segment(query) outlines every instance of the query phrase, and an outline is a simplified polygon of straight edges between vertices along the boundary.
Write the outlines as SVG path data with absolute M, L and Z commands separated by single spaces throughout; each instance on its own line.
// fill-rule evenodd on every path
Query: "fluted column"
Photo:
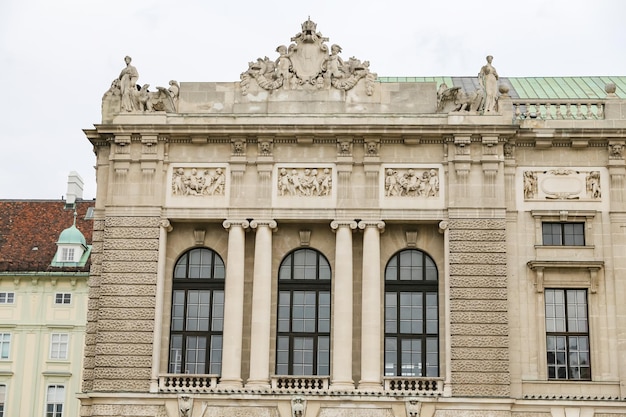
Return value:
M 155 305 L 155 319 L 153 337 L 153 345 L 150 392 L 154 393 L 158 392 L 158 383 L 161 351 L 162 325 L 164 297 L 165 274 L 166 256 L 167 233 L 173 230 L 173 229 L 168 219 L 162 219 L 159 226 L 160 231 L 159 236 L 157 270 L 157 281 Z
M 253 220 L 250 224 L 251 228 L 256 229 L 253 280 L 252 309 L 250 362 L 250 374 L 246 386 L 269 387 L 269 378 L 270 372 L 269 368 L 270 346 L 271 299 L 272 279 L 272 232 L 277 228 L 277 223 L 273 220 Z
M 225 290 L 224 323 L 222 354 L 222 368 L 220 385 L 242 387 L 241 372 L 244 292 L 245 229 L 250 225 L 247 220 L 225 220 L 222 226 L 229 230 L 228 247 L 228 254 L 226 267 Z
M 384 231 L 385 223 L 381 221 L 360 221 L 358 227 L 364 231 L 363 240 L 362 302 L 361 351 L 361 379 L 359 383 L 359 389 L 378 390 L 382 389 L 382 380 L 381 351 L 383 335 L 382 324 L 382 309 L 380 247 L 380 234 Z
M 340 390 L 345 389 L 354 389 L 354 383 L 352 377 L 352 346 L 353 302 L 353 266 L 352 243 L 352 232 L 357 226 L 356 222 L 349 220 L 331 222 L 331 228 L 336 231 L 335 272 L 333 283 L 333 302 L 332 309 L 334 318 L 332 332 L 332 353 L 331 388 Z

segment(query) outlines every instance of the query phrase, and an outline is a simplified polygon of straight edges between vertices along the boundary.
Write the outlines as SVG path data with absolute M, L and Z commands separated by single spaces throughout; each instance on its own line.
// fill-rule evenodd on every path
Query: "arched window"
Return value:
M 438 271 L 433 259 L 421 250 L 407 249 L 396 253 L 387 264 L 385 271 L 385 376 L 432 377 L 439 376 Z
M 223 261 L 217 253 L 207 248 L 196 248 L 185 253 L 179 258 L 174 267 L 170 338 L 169 372 L 178 374 L 182 373 L 195 374 L 219 374 L 221 370 L 223 320 L 224 312 L 224 290 L 225 270 Z
M 279 270 L 276 362 L 276 375 L 330 375 L 330 334 L 331 270 L 327 259 L 318 251 L 306 248 L 293 251 L 284 258 Z

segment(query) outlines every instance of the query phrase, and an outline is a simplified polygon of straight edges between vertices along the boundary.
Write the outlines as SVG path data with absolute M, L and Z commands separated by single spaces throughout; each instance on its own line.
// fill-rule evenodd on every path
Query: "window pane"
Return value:
M 331 319 L 330 266 L 322 254 L 312 249 L 298 249 L 285 257 L 279 268 L 279 287 L 277 323 L 276 374 L 281 375 L 329 375 L 330 369 L 330 327 Z
M 439 376 L 439 353 L 438 294 L 437 289 L 438 273 L 434 261 L 424 252 L 414 249 L 406 249 L 394 255 L 385 268 L 385 376 Z M 394 279 L 393 274 L 399 269 L 400 280 Z
M 385 376 L 394 376 L 398 375 L 397 364 L 397 342 L 395 338 L 385 338 Z
M 199 374 L 212 373 L 219 374 L 221 366 L 221 345 L 224 310 L 224 264 L 217 253 L 207 248 L 196 248 L 185 253 L 178 260 L 174 269 L 170 337 L 169 372 Z
M 546 309 L 546 340 L 548 375 L 549 379 L 568 379 L 572 380 L 591 379 L 589 342 L 588 331 L 586 290 L 574 289 L 563 290 L 545 289 Z

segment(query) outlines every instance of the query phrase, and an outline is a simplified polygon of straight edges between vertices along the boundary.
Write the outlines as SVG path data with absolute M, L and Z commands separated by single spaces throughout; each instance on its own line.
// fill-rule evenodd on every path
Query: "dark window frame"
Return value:
M 385 377 L 399 377 L 403 376 L 426 377 L 438 377 L 440 374 L 439 323 L 439 272 L 435 262 L 426 252 L 411 248 L 399 251 L 390 258 L 385 268 L 385 305 L 384 344 L 385 348 L 384 373 Z M 422 328 L 421 332 L 413 331 L 402 331 L 402 323 L 407 320 L 401 314 L 408 309 L 413 312 L 417 307 L 416 305 L 403 303 L 401 298 L 408 296 L 418 296 L 422 300 L 419 320 Z M 405 342 L 418 342 L 420 346 L 420 356 L 419 363 L 403 360 L 405 352 L 402 347 Z M 421 271 L 419 278 L 414 277 L 414 273 L 419 271 L 419 265 L 403 265 L 403 258 L 405 254 L 418 255 L 421 261 Z M 436 305 L 434 331 L 429 331 L 428 321 L 433 321 L 428 315 L 429 306 L 427 300 L 434 296 Z M 436 366 L 431 365 L 428 359 L 428 354 L 436 356 Z M 392 354 L 391 343 L 395 344 L 395 357 L 392 362 L 387 356 Z M 434 341 L 435 353 L 428 345 Z M 392 298 L 395 303 L 395 308 L 388 303 Z M 420 374 L 415 375 L 415 367 Z M 404 369 L 409 369 L 413 372 L 405 372 Z M 406 278 L 408 268 L 410 277 Z M 393 364 L 393 369 L 387 365 Z M 431 268 L 426 268 L 429 263 Z
M 591 381 L 592 377 L 589 319 L 589 303 L 588 290 L 583 288 L 547 288 L 544 290 L 546 323 L 546 359 L 548 376 L 548 380 Z M 557 292 L 561 293 L 563 298 L 562 307 L 563 329 L 558 330 L 551 327 L 556 327 L 556 320 L 560 318 L 559 313 L 551 314 L 548 310 L 551 305 L 557 306 L 557 300 L 549 304 L 548 299 L 555 300 Z M 584 330 L 571 328 L 581 326 L 584 322 Z M 586 355 L 586 363 L 579 360 Z M 580 305 L 584 306 L 584 315 L 580 309 Z M 548 324 L 551 319 L 555 321 L 553 325 Z M 580 303 L 581 294 L 584 302 Z M 577 362 L 572 363 L 575 357 Z
M 542 224 L 542 246 L 586 246 L 585 229 L 585 222 L 560 222 L 544 221 Z
M 210 248 L 202 247 L 188 250 L 179 257 L 174 266 L 172 285 L 172 300 L 170 322 L 170 338 L 168 352 L 168 372 L 175 374 L 193 373 L 198 374 L 220 374 L 222 356 L 225 273 L 225 264 L 219 254 Z M 193 364 L 189 356 L 191 347 L 190 342 L 195 341 L 200 342 L 204 341 L 204 356 L 196 359 Z M 196 327 L 200 327 L 200 321 L 206 322 L 206 329 L 192 329 L 189 323 L 195 323 Z M 201 365 L 195 365 L 203 362 L 204 367 L 198 372 L 189 372 L 189 370 Z M 200 259 L 198 263 L 190 261 L 198 255 Z M 202 297 L 208 297 L 208 302 L 201 302 Z M 219 344 L 219 348 L 214 348 L 212 342 Z M 175 356 L 177 348 L 180 360 Z M 202 315 L 200 310 L 205 310 L 206 314 Z M 197 303 L 192 299 L 198 297 Z M 192 310 L 198 312 L 192 315 Z
M 330 376 L 331 310 L 331 303 L 332 275 L 329 262 L 321 252 L 311 248 L 298 248 L 287 254 L 281 262 L 279 269 L 277 310 L 276 357 L 275 371 L 279 375 L 318 376 Z M 297 350 L 295 346 L 297 342 L 313 342 L 306 351 L 311 351 L 311 363 L 297 363 L 295 356 Z M 297 270 L 295 259 L 300 253 L 305 257 L 315 255 L 315 276 L 311 278 L 312 264 L 298 265 L 303 268 Z M 302 297 L 301 310 L 303 317 L 295 317 L 294 299 Z M 314 322 L 313 329 L 295 329 L 296 325 L 306 327 L 306 320 Z M 298 365 L 301 369 L 308 365 L 313 372 L 309 373 L 299 372 L 295 369 Z M 283 330 L 284 322 L 288 322 L 288 330 Z M 314 317 L 306 317 L 307 312 L 313 312 Z M 315 302 L 310 303 L 312 294 Z M 297 276 L 310 275 L 306 278 Z M 288 318 L 284 315 L 288 311 Z M 287 346 L 283 346 L 286 340 Z M 303 355 L 306 349 L 302 349 Z M 319 357 L 324 354 L 324 358 Z

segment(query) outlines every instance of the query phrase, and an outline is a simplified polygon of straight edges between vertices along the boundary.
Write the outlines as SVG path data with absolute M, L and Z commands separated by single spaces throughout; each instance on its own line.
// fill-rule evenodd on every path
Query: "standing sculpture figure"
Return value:
M 498 75 L 495 68 L 492 65 L 493 56 L 490 55 L 486 57 L 487 64 L 482 67 L 478 75 L 480 85 L 481 85 L 485 93 L 484 104 L 484 112 L 487 113 L 496 111 L 497 90 L 497 85 Z
M 126 66 L 121 72 L 119 78 L 120 82 L 121 100 L 121 111 L 131 111 L 135 110 L 133 96 L 136 91 L 136 85 L 138 78 L 138 72 L 135 67 L 130 64 L 132 59 L 129 55 L 124 58 Z

